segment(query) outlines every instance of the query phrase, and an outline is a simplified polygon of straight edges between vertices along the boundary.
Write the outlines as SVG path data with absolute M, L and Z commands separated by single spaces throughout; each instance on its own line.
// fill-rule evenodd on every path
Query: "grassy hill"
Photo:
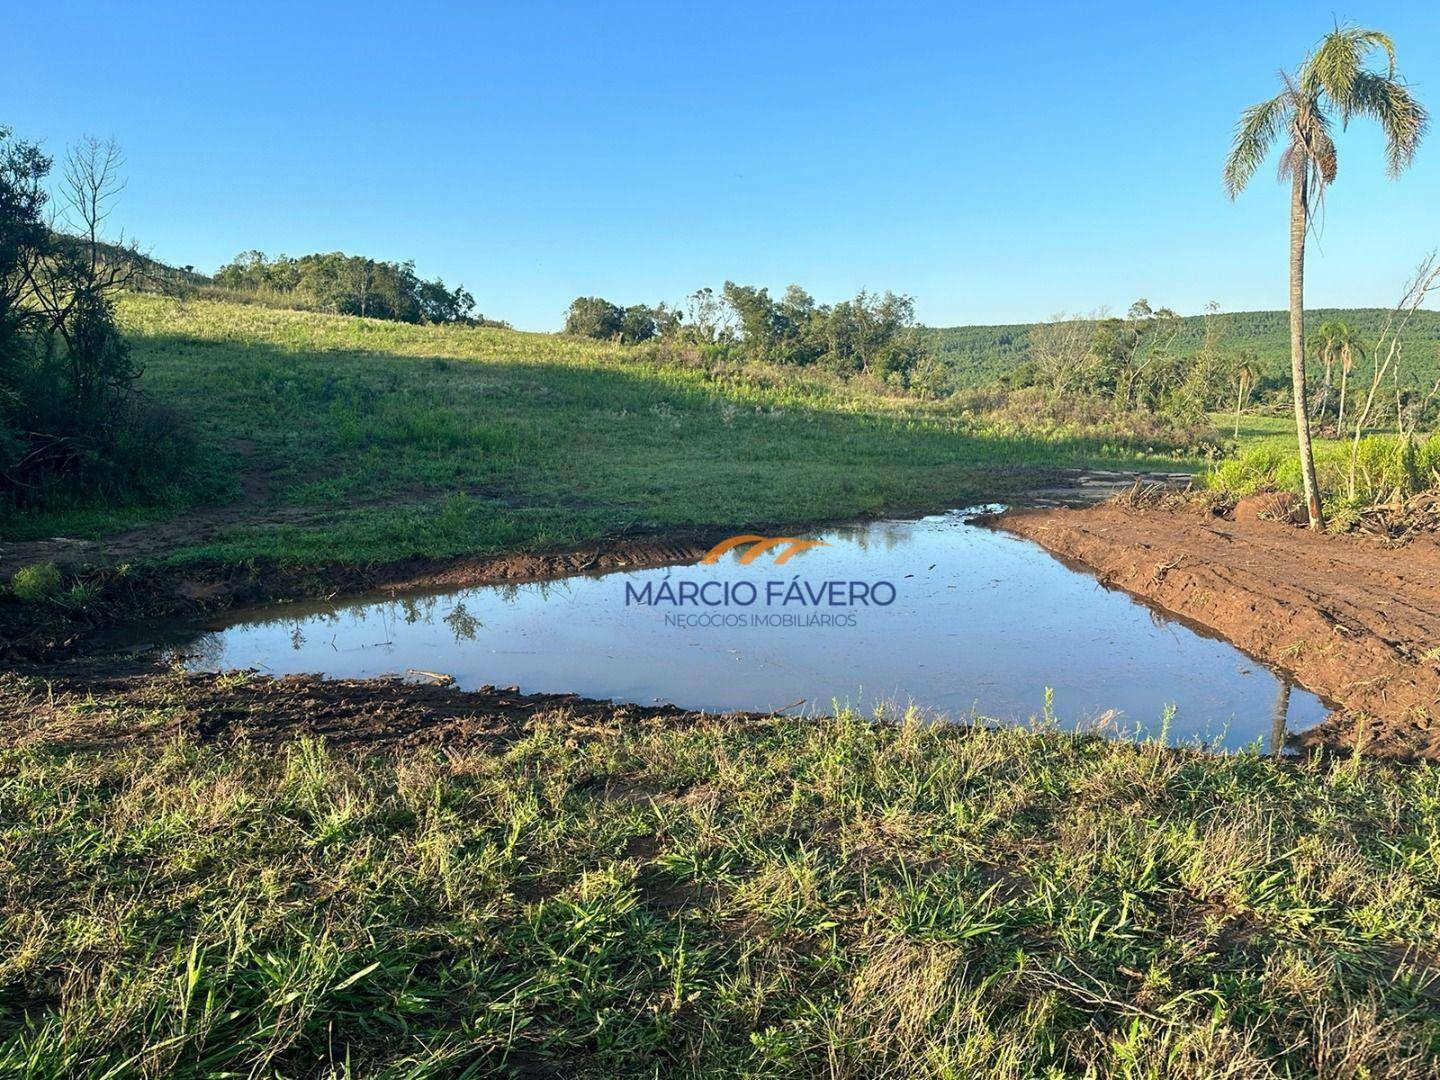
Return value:
M 416 555 L 447 556 L 577 544 L 625 531 L 806 522 L 959 505 L 1007 492 L 1026 471 L 1140 457 L 1099 436 L 1027 436 L 999 430 L 955 404 L 890 395 L 877 385 L 768 366 L 709 368 L 662 360 L 644 349 L 491 327 L 425 326 L 142 293 L 125 298 L 118 316 L 142 367 L 147 399 L 174 412 L 196 439 L 195 451 L 173 465 L 174 489 L 163 505 L 85 507 L 0 521 L 0 540 L 55 536 L 100 538 L 142 523 L 188 519 L 197 506 L 231 505 L 236 512 L 200 544 L 191 532 L 169 534 L 165 554 L 239 561 L 262 556 L 293 562 L 386 560 Z
M 983 386 L 1012 371 L 1028 357 L 1031 323 L 930 328 L 925 332 L 938 355 L 957 370 L 961 386 Z M 1226 329 L 1220 347 L 1227 354 L 1246 347 L 1255 349 L 1268 373 L 1277 377 L 1289 370 L 1289 323 L 1286 311 L 1257 311 L 1221 314 Z M 1407 334 L 1404 372 L 1427 384 L 1440 374 L 1437 350 L 1440 346 L 1440 311 L 1418 311 Z M 1307 334 L 1313 334 L 1326 320 L 1343 319 L 1358 330 L 1363 341 L 1372 342 L 1377 338 L 1388 309 L 1368 308 L 1342 309 L 1318 308 L 1306 313 Z M 1204 316 L 1184 316 L 1174 348 L 1184 353 L 1198 349 L 1204 337 Z

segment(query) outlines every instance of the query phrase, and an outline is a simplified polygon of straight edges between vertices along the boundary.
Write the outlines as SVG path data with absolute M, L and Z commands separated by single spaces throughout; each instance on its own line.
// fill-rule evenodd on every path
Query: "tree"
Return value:
M 750 353 L 760 359 L 781 359 L 775 355 L 777 343 L 783 337 L 782 326 L 776 307 L 766 288 L 740 285 L 727 280 L 723 285 L 722 294 L 724 302 L 734 313 L 739 325 L 741 335 Z
M 129 410 L 129 397 L 141 373 L 114 321 L 114 295 L 140 278 L 147 264 L 132 244 L 104 240 L 105 224 L 123 184 L 119 176 L 124 160 L 117 144 L 89 139 L 72 148 L 65 159 L 57 189 L 58 216 L 52 221 L 43 216 L 48 199 L 42 185 L 53 163 L 32 145 L 10 141 L 8 131 L 0 133 L 0 491 L 12 498 L 37 499 L 48 480 L 103 472 L 112 462 Z
M 114 297 L 142 277 L 145 265 L 137 249 L 120 237 L 117 243 L 107 243 L 102 235 L 115 201 L 125 185 L 119 176 L 125 160 L 117 142 L 87 139 L 71 149 L 65 160 L 61 182 L 63 232 L 26 271 L 30 298 L 43 317 L 46 332 L 64 340 L 65 367 L 62 385 L 69 413 L 67 436 L 104 452 L 117 433 L 127 395 L 141 374 L 114 322 Z
M 620 324 L 620 338 L 624 343 L 633 344 L 644 342 L 654 338 L 658 333 L 655 309 L 643 304 L 636 304 L 628 307 L 623 311 Z
M 1295 74 L 1282 73 L 1283 89 L 1277 96 L 1244 109 L 1222 174 L 1226 192 L 1233 200 L 1243 189 L 1277 140 L 1284 141 L 1279 176 L 1291 184 L 1290 231 L 1290 322 L 1292 391 L 1305 499 L 1311 529 L 1319 529 L 1323 524 L 1306 408 L 1303 294 L 1305 239 L 1325 189 L 1336 177 L 1337 153 L 1330 132 L 1333 116 L 1338 116 L 1343 129 L 1357 114 L 1377 120 L 1385 136 L 1387 173 L 1394 179 L 1411 163 L 1427 125 L 1427 112 L 1396 75 L 1394 45 L 1382 31 L 1337 26 L 1305 57 Z M 1384 72 L 1368 69 L 1366 61 L 1379 49 L 1388 60 Z
M 14 468 L 29 452 L 29 425 L 25 424 L 27 378 L 33 345 L 28 332 L 34 321 L 34 311 L 23 302 L 26 294 L 26 269 L 47 246 L 50 235 L 44 216 L 47 199 L 44 183 L 53 163 L 35 144 L 13 139 L 10 128 L 0 127 L 0 489 Z
M 1103 382 L 1121 408 L 1153 407 L 1160 394 L 1154 386 L 1147 387 L 1157 365 L 1171 357 L 1170 348 L 1182 324 L 1175 312 L 1166 306 L 1154 310 L 1143 297 L 1131 305 L 1125 319 L 1107 318 L 1095 324 L 1091 348 L 1101 369 Z
M 1346 324 L 1342 324 L 1345 328 L 1340 343 L 1341 383 L 1336 431 L 1339 436 L 1343 428 L 1348 377 L 1353 368 L 1355 360 L 1366 356 L 1366 351 L 1353 330 Z
M 723 301 L 716 297 L 712 288 L 704 287 L 697 290 L 687 298 L 688 331 L 698 344 L 713 344 L 719 338 L 723 336 L 726 329 L 724 322 L 725 308 Z
M 1339 320 L 1323 322 L 1319 329 L 1314 347 L 1315 358 L 1325 366 L 1321 389 L 1316 398 L 1312 411 L 1312 416 L 1321 417 L 1327 406 L 1332 386 L 1333 367 L 1340 351 L 1339 341 L 1344 323 Z
M 473 323 L 474 297 L 462 286 L 449 289 L 440 278 L 428 282 L 418 278 L 412 261 L 394 262 L 347 255 L 342 252 L 316 253 L 294 258 L 281 255 L 271 260 L 258 250 L 244 251 L 216 272 L 213 280 L 224 288 L 265 296 L 280 297 L 299 305 L 333 313 L 415 323 Z
M 1241 416 L 1250 394 L 1263 376 L 1254 350 L 1246 348 L 1237 352 L 1232 362 L 1232 373 L 1237 385 L 1234 437 L 1239 439 Z
M 421 321 L 437 324 L 473 322 L 474 296 L 461 285 L 452 290 L 446 287 L 442 279 L 438 278 L 433 281 L 419 281 L 417 287 L 417 299 Z
M 1091 350 L 1091 324 L 1077 316 L 1056 315 L 1046 322 L 1032 327 L 1028 335 L 1030 356 L 1037 381 L 1042 381 L 1056 396 L 1079 385 L 1093 357 Z
M 621 334 L 625 311 L 617 305 L 598 297 L 580 297 L 573 300 L 567 312 L 564 329 L 566 333 L 601 340 L 611 340 Z

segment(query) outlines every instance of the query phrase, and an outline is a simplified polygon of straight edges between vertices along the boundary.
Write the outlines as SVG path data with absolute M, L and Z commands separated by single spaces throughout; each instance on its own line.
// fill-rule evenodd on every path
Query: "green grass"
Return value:
M 1332 528 L 1345 529 L 1355 524 L 1358 510 L 1440 487 L 1440 435 L 1423 434 L 1405 440 L 1379 429 L 1362 437 L 1357 448 L 1351 438 L 1313 437 L 1312 451 L 1326 515 Z M 1290 417 L 1267 415 L 1244 415 L 1235 455 L 1215 464 L 1205 475 L 1206 487 L 1236 498 L 1271 490 L 1303 492 L 1294 422 Z M 1349 497 L 1351 451 L 1355 453 L 1355 496 Z M 1211 418 L 1221 428 L 1233 432 L 1233 413 L 1228 428 L 1219 413 Z
M 983 499 L 1024 470 L 1101 461 L 1154 461 L 1163 456 L 1083 434 L 1034 437 L 999 431 L 958 407 L 884 395 L 881 390 L 811 374 L 756 367 L 715 370 L 658 361 L 642 351 L 555 336 L 484 328 L 426 327 L 207 301 L 178 301 L 150 295 L 126 297 L 119 310 L 152 400 L 175 410 L 198 436 L 195 459 L 173 463 L 178 496 L 163 507 L 87 507 L 6 521 L 0 531 L 9 540 L 58 535 L 101 537 L 137 523 L 181 516 L 194 502 L 239 500 L 249 473 L 252 505 L 212 543 L 183 545 L 170 556 L 240 561 L 261 556 L 288 562 L 365 561 L 573 544 L 625 530 L 816 521 L 898 509 L 937 509 Z
M 1440 925 L 1440 771 L 1343 760 L 1290 764 L 1247 753 L 1225 759 L 1062 734 L 833 719 L 577 727 L 558 714 L 539 717 L 510 744 L 365 758 L 336 755 L 314 741 L 215 750 L 171 737 L 176 711 L 163 706 L 123 723 L 155 726 L 157 742 L 78 750 L 42 735 L 0 751 L 0 1071 L 8 1075 L 379 1075 L 754 1076 L 1431 1076 L 1440 1064 L 1440 1006 L 1435 977 Z M 11 679 L 11 693 L 45 694 Z M 106 701 L 71 706 L 93 716 Z

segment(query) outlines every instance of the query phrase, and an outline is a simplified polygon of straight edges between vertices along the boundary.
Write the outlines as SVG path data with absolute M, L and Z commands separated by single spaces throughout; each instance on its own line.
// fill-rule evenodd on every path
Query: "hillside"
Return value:
M 881 512 L 963 505 L 1009 491 L 1025 476 L 1101 460 L 1154 460 L 1148 435 L 1127 452 L 1112 434 L 1067 432 L 1034 437 L 999 428 L 949 402 L 924 402 L 817 372 L 759 365 L 718 370 L 661 359 L 641 348 L 490 327 L 430 326 L 139 293 L 123 298 L 118 316 L 143 372 L 144 399 L 174 414 L 195 445 L 166 472 L 172 489 L 159 503 L 77 505 L 57 512 L 12 515 L 0 524 L 0 540 L 106 539 L 143 526 L 155 544 L 121 536 L 125 557 L 203 557 L 230 562 L 265 556 L 289 563 L 361 562 L 571 546 L 626 532 L 819 521 Z
M 1010 373 L 1028 357 L 1030 323 L 929 328 L 925 331 L 938 356 L 955 368 L 962 386 L 978 387 Z M 1226 354 L 1247 347 L 1255 350 L 1268 374 L 1278 378 L 1289 369 L 1289 314 L 1284 311 L 1256 311 L 1221 314 L 1226 329 L 1220 347 Z M 1407 335 L 1404 372 L 1417 381 L 1428 383 L 1440 374 L 1436 351 L 1440 344 L 1440 311 L 1418 311 Z M 1372 342 L 1377 338 L 1388 309 L 1370 308 L 1343 309 L 1319 308 L 1306 312 L 1307 333 L 1312 333 L 1327 320 L 1342 319 L 1358 329 L 1362 340 Z M 1204 334 L 1204 316 L 1186 316 L 1174 347 L 1181 352 L 1198 350 Z

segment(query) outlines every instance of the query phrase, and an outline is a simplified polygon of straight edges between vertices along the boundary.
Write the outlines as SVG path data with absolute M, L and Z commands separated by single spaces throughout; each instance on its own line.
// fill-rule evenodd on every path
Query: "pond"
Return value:
M 193 670 L 252 668 L 274 674 L 317 672 L 337 678 L 425 672 L 452 675 L 460 686 L 517 685 L 526 692 L 573 692 L 587 697 L 708 710 L 829 710 L 837 704 L 896 713 L 912 705 L 929 717 L 1047 723 L 1229 748 L 1270 743 L 1277 720 L 1294 732 L 1324 719 L 1325 703 L 1234 648 L 1069 568 L 1033 544 L 974 524 L 966 511 L 912 521 L 881 521 L 809 533 L 814 545 L 739 543 L 709 564 L 584 575 L 544 583 L 470 588 L 442 594 L 291 604 L 265 609 L 189 637 L 176 651 Z

